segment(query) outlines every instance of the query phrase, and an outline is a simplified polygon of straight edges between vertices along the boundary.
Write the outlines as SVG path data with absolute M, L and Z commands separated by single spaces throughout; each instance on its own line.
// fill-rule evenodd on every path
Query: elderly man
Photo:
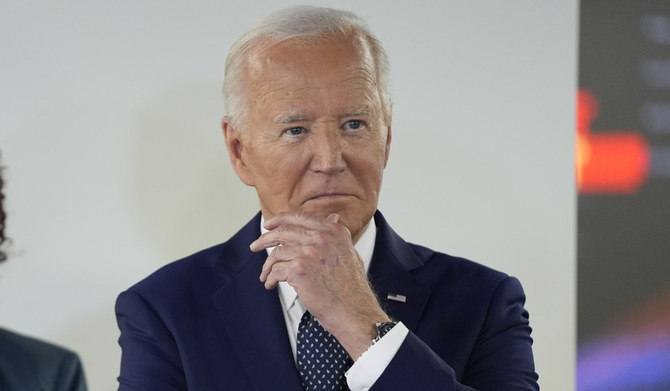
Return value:
M 120 390 L 512 390 L 537 390 L 527 313 L 523 308 L 524 294 L 517 280 L 477 264 L 407 243 L 394 232 L 377 209 L 383 171 L 388 160 L 391 141 L 391 105 L 387 90 L 387 62 L 384 50 L 358 17 L 348 12 L 312 7 L 295 7 L 276 12 L 251 28 L 232 48 L 226 64 L 224 91 L 228 115 L 222 119 L 223 131 L 232 166 L 242 182 L 256 189 L 261 212 L 228 241 L 166 266 L 120 295 L 116 305 L 123 352 L 120 380 Z

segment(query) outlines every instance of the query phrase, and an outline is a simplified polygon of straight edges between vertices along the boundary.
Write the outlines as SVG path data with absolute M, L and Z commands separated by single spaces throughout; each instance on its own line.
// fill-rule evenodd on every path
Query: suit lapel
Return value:
M 401 321 L 411 330 L 415 331 L 431 292 L 430 288 L 420 283 L 412 274 L 412 270 L 422 267 L 423 262 L 403 239 L 392 230 L 380 212 L 376 212 L 375 219 L 377 230 L 375 248 L 368 273 L 370 281 L 385 311 L 393 318 Z
M 230 278 L 212 297 L 214 304 L 217 309 L 243 368 L 255 390 L 301 389 L 299 376 L 291 349 L 280 301 L 276 290 L 268 291 L 258 279 L 266 254 L 262 252 L 254 254 L 248 248 L 249 244 L 259 236 L 260 217 L 258 215 L 229 241 L 218 266 L 219 270 Z

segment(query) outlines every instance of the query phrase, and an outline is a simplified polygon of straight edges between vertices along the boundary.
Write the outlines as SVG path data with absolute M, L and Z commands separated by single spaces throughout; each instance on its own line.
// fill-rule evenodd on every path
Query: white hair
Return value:
M 366 45 L 373 60 L 377 86 L 384 116 L 387 122 L 390 122 L 392 105 L 388 89 L 389 77 L 389 69 L 388 58 L 382 45 L 369 30 L 365 21 L 350 11 L 310 6 L 293 6 L 276 11 L 253 25 L 233 44 L 226 60 L 223 93 L 226 111 L 235 126 L 240 127 L 244 122 L 248 111 L 245 86 L 245 73 L 248 60 L 254 53 L 288 40 L 296 40 L 300 43 L 344 37 L 361 42 L 361 45 Z

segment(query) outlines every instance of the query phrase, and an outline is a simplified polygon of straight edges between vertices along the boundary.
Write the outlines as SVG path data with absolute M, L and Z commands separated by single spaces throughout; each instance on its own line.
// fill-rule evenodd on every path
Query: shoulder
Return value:
M 131 290 L 138 289 L 142 290 L 147 289 L 155 289 L 164 284 L 178 284 L 182 281 L 197 279 L 210 274 L 216 269 L 217 260 L 221 258 L 222 250 L 226 243 L 221 243 L 164 265 L 131 287 Z
M 484 297 L 492 295 L 500 284 L 504 281 L 510 279 L 509 275 L 477 262 L 464 258 L 433 250 L 427 247 L 406 241 L 393 230 L 379 211 L 375 216 L 378 229 L 377 239 L 379 256 L 387 261 L 391 260 L 406 270 L 422 285 L 430 288 L 434 291 L 446 291 L 453 293 L 473 295 Z
M 199 251 L 183 258 L 172 262 L 160 268 L 128 289 L 142 295 L 172 295 L 186 290 L 195 291 L 209 288 L 220 285 L 221 279 L 233 275 L 243 268 L 251 253 L 248 246 L 255 239 L 259 236 L 260 214 L 258 214 L 232 237 L 227 241 Z
M 6 330 L 0 328 L 0 372 L 1 382 L 12 385 L 16 387 L 31 384 L 53 384 L 59 380 L 69 379 L 70 384 L 83 383 L 83 372 L 79 358 L 76 353 L 54 344 Z M 81 388 L 71 388 L 79 390 Z
M 222 243 L 200 251 L 188 256 L 170 263 L 158 269 L 123 292 L 120 296 L 138 296 L 148 301 L 156 303 L 182 301 L 186 300 L 188 296 L 203 292 L 207 293 L 221 285 L 222 274 L 217 271 L 217 264 L 222 257 L 223 249 L 226 243 Z
M 413 252 L 423 261 L 423 266 L 413 271 L 415 278 L 439 291 L 445 291 L 460 297 L 485 297 L 489 298 L 499 290 L 501 286 L 507 284 L 518 285 L 518 281 L 507 274 L 472 260 L 432 250 L 424 246 L 408 243 Z M 522 290 L 519 284 L 518 289 Z
M 457 275 L 462 278 L 474 278 L 492 282 L 497 282 L 508 277 L 506 273 L 494 269 L 478 262 L 462 257 L 452 255 L 433 250 L 423 246 L 411 243 L 407 243 L 416 255 L 424 261 L 424 266 L 431 271 L 439 271 L 442 273 L 447 273 Z
M 39 360 L 43 359 L 46 362 L 50 362 L 54 359 L 64 357 L 75 358 L 76 354 L 65 348 L 31 337 L 23 335 L 4 329 L 0 329 L 0 351 L 11 350 L 13 358 L 22 358 L 34 360 Z
M 153 337 L 160 335 L 169 340 L 179 327 L 185 327 L 212 313 L 211 297 L 224 283 L 225 276 L 217 271 L 216 266 L 223 243 L 165 265 L 118 295 L 115 305 L 117 323 L 122 332 L 121 338 L 126 334 L 139 330 L 150 330 Z

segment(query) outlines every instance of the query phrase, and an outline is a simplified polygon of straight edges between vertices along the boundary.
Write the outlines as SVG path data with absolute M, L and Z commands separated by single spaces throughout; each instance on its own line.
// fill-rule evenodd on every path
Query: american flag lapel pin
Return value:
M 406 296 L 400 294 L 394 293 L 388 293 L 387 295 L 387 299 L 390 300 L 391 300 L 404 303 L 406 302 Z

